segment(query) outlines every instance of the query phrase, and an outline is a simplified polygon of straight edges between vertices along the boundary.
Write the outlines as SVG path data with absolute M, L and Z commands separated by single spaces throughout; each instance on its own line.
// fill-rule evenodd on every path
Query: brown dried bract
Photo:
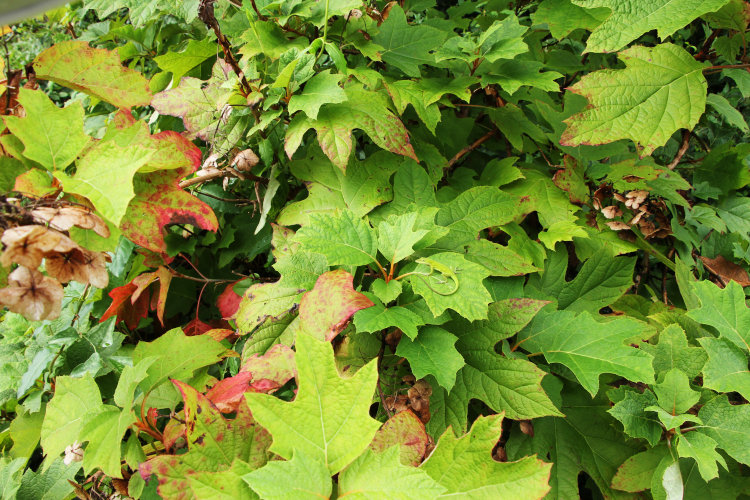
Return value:
M 37 270 L 24 267 L 19 267 L 8 276 L 9 286 L 0 290 L 0 303 L 6 306 L 11 311 L 22 315 L 28 319 L 33 321 L 58 318 L 60 312 L 63 295 L 63 287 L 55 279 L 45 276 Z
M 259 163 L 259 159 L 257 155 L 250 149 L 245 149 L 237 154 L 234 158 L 232 162 L 232 166 L 239 171 L 244 172 L 249 172 L 252 168 Z
M 29 225 L 9 229 L 4 232 L 1 240 L 6 248 L 0 259 L 3 266 L 8 267 L 13 263 L 30 268 L 35 268 L 40 265 L 43 257 L 50 252 L 68 252 L 79 246 L 63 234 L 45 227 L 36 225 Z
M 94 231 L 99 235 L 105 238 L 109 237 L 110 233 L 109 229 L 104 221 L 99 217 L 84 207 L 72 206 L 65 206 L 61 207 L 40 207 L 33 210 L 32 215 L 38 222 L 47 223 L 53 228 L 62 231 L 66 231 L 75 226 L 85 229 L 90 229 Z
M 104 254 L 87 250 L 82 248 L 76 248 L 68 252 L 50 253 L 45 255 L 47 272 L 62 283 L 73 281 L 90 284 L 98 288 L 105 288 L 108 284 L 108 276 Z

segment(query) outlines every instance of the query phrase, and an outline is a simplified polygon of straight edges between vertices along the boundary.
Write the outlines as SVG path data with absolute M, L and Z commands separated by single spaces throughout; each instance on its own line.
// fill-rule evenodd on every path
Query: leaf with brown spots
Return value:
M 303 296 L 300 305 L 300 312 L 301 328 L 320 340 L 324 339 L 330 341 L 342 331 L 353 314 L 358 311 L 374 305 L 366 296 L 354 290 L 353 285 L 353 276 L 346 271 L 340 269 L 323 273 L 318 279 L 314 288 Z
M 63 295 L 63 289 L 59 282 L 49 277 L 45 276 L 37 270 L 20 266 L 11 273 L 8 277 L 9 286 L 0 290 L 0 304 L 5 305 L 11 311 L 22 315 L 28 319 L 34 321 L 46 319 L 54 319 L 59 316 Z
M 120 227 L 126 237 L 135 243 L 145 248 L 158 253 L 166 253 L 166 244 L 164 240 L 167 224 L 186 224 L 215 232 L 218 228 L 218 222 L 212 209 L 205 203 L 179 187 L 179 181 L 199 167 L 200 153 L 196 148 L 191 153 L 197 161 L 191 167 L 159 171 L 146 174 L 136 174 L 133 180 L 135 197 L 130 203 L 121 222 Z
M 387 421 L 376 434 L 370 446 L 372 450 L 379 453 L 392 446 L 399 445 L 401 450 L 400 458 L 403 465 L 419 466 L 422 461 L 428 449 L 430 439 L 422 422 L 412 411 L 407 409 L 396 414 Z
M 88 43 L 79 41 L 64 41 L 54 45 L 37 56 L 33 63 L 37 78 L 52 81 L 66 87 L 83 92 L 121 108 L 130 108 L 134 106 L 146 106 L 152 101 L 148 82 L 142 74 L 136 71 L 122 66 L 117 51 L 92 48 Z
M 267 431 L 255 423 L 246 405 L 240 405 L 237 415 L 234 419 L 226 419 L 219 410 L 207 397 L 186 384 L 175 380 L 174 383 L 182 395 L 185 405 L 184 412 L 188 452 L 180 455 L 160 455 L 140 464 L 139 469 L 141 476 L 147 480 L 155 474 L 159 485 L 157 489 L 162 498 L 191 499 L 196 497 L 190 488 L 190 477 L 197 473 L 228 471 L 237 459 L 244 461 L 253 469 L 263 466 L 271 456 L 268 450 L 271 444 L 271 438 Z

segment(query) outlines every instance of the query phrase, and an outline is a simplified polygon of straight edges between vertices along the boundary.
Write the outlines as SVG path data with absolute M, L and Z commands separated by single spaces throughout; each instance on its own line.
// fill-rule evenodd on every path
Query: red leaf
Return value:
M 235 314 L 239 307 L 242 297 L 234 292 L 233 287 L 237 282 L 235 282 L 226 286 L 223 292 L 219 296 L 217 300 L 217 306 L 223 318 L 230 318 Z
M 353 289 L 353 276 L 344 270 L 334 270 L 322 274 L 318 279 L 313 289 L 304 295 L 300 303 L 300 318 L 303 328 L 310 333 L 326 340 L 331 340 L 342 331 L 351 316 L 357 311 L 374 305 L 366 296 Z
M 215 231 L 219 228 L 215 214 L 209 206 L 179 187 L 179 181 L 200 167 L 201 153 L 197 147 L 175 132 L 167 131 L 151 136 L 152 141 L 160 142 L 157 163 L 162 164 L 179 162 L 181 167 L 144 174 L 137 174 L 133 179 L 136 196 L 130 204 L 120 226 L 124 235 L 133 242 L 149 250 L 159 253 L 166 253 L 166 244 L 164 240 L 165 226 L 172 224 L 189 224 L 203 229 Z M 124 124 L 128 118 L 122 117 Z M 169 153 L 161 156 L 162 152 Z
M 184 333 L 189 336 L 200 335 L 205 333 L 213 329 L 212 326 L 196 318 L 192 320 L 183 327 Z
M 141 319 L 147 317 L 149 302 L 148 294 L 141 294 L 133 303 L 133 295 L 139 287 L 131 282 L 123 286 L 115 288 L 109 292 L 109 296 L 113 299 L 112 303 L 102 316 L 100 322 L 105 321 L 111 317 L 116 316 L 118 322 L 125 321 L 127 327 L 131 330 L 137 328 Z
M 246 392 L 259 392 L 252 390 L 250 383 L 253 377 L 252 373 L 248 372 L 239 372 L 236 376 L 223 379 L 215 384 L 205 395 L 222 413 L 227 413 L 236 412 L 241 401 Z

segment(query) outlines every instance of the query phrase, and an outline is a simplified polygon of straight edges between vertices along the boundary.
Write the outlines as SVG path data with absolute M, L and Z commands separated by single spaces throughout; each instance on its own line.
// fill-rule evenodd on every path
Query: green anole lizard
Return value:
M 459 282 L 455 272 L 448 266 L 429 258 L 421 258 L 416 260 L 416 264 L 421 264 L 429 266 L 429 271 L 426 273 L 413 273 L 421 278 L 427 287 L 433 292 L 439 295 L 446 296 L 451 295 L 457 291 L 459 287 Z M 437 271 L 451 280 L 452 280 L 454 285 L 453 289 L 447 292 L 441 292 L 433 288 L 424 276 L 428 276 L 432 275 L 434 271 Z

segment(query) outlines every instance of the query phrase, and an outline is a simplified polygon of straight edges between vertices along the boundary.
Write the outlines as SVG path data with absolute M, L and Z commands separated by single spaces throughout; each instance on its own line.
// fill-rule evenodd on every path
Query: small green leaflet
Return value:
M 318 500 L 330 498 L 332 490 L 331 474 L 323 461 L 317 459 L 316 455 L 309 455 L 304 451 L 296 450 L 292 458 L 284 461 L 271 461 L 261 468 L 244 475 L 243 478 L 250 486 L 256 492 L 264 499 L 273 500 Z
M 297 306 L 301 295 L 306 290 L 282 286 L 281 282 L 261 283 L 253 285 L 246 290 L 235 316 L 238 329 L 241 334 L 250 333 L 263 325 L 267 326 L 280 321 L 290 314 Z
M 399 306 L 385 307 L 382 303 L 377 303 L 372 307 L 366 308 L 356 313 L 354 317 L 354 323 L 358 332 L 376 332 L 394 327 L 399 328 L 408 337 L 412 339 L 416 338 L 418 334 L 418 327 L 425 324 L 423 319 L 415 313 L 404 307 Z
M 40 90 L 32 90 L 21 88 L 17 100 L 24 108 L 26 116 L 22 118 L 11 116 L 4 117 L 6 126 L 24 145 L 23 156 L 37 162 L 49 170 L 62 170 L 73 162 L 91 139 L 84 131 L 84 109 L 80 102 L 71 102 L 67 107 L 60 109 Z
M 216 41 L 210 38 L 206 38 L 201 40 L 190 39 L 183 51 L 179 52 L 171 52 L 155 57 L 154 60 L 162 70 L 172 73 L 172 78 L 175 85 L 177 85 L 183 76 L 210 58 L 216 55 Z
M 587 97 L 589 105 L 585 110 L 565 120 L 567 127 L 560 140 L 560 144 L 567 146 L 610 143 L 620 139 L 631 139 L 637 146 L 642 155 L 650 155 L 658 147 L 664 145 L 672 134 L 680 128 L 693 129 L 705 110 L 707 84 L 702 72 L 704 65 L 698 62 L 683 48 L 670 44 L 661 44 L 654 47 L 634 46 L 619 53 L 619 57 L 626 65 L 626 69 L 596 71 L 585 76 L 569 90 Z
M 326 465 L 331 475 L 338 473 L 365 450 L 381 423 L 369 417 L 369 410 L 378 376 L 376 362 L 370 362 L 349 379 L 342 379 L 336 369 L 331 343 L 316 340 L 307 334 L 298 334 L 296 340 L 297 351 L 295 359 L 299 380 L 299 389 L 294 402 L 285 402 L 267 394 L 251 393 L 246 395 L 247 403 L 258 422 L 273 435 L 272 451 L 289 460 L 299 451 Z
M 621 388 L 621 399 L 607 412 L 622 423 L 625 433 L 632 437 L 646 439 L 651 446 L 656 446 L 662 437 L 663 429 L 655 413 L 645 410 L 657 404 L 656 396 L 650 390 L 646 390 L 642 393 L 628 388 Z
M 456 374 L 464 365 L 464 359 L 455 347 L 457 337 L 444 329 L 436 326 L 428 326 L 420 329 L 418 336 L 412 341 L 409 336 L 401 337 L 395 354 L 407 359 L 414 375 L 418 380 L 428 375 L 433 375 L 440 385 L 450 392 L 455 383 Z
M 418 229 L 414 227 L 419 215 L 418 211 L 400 215 L 392 215 L 378 225 L 378 249 L 383 256 L 390 262 L 394 264 L 411 255 L 414 251 L 413 246 L 417 244 L 431 230 L 422 228 Z
M 552 36 L 558 39 L 562 39 L 577 29 L 583 29 L 592 30 L 602 23 L 612 12 L 606 8 L 601 8 L 587 9 L 576 5 L 569 0 L 544 0 L 538 6 L 536 10 L 532 15 L 532 19 L 535 25 L 546 23 Z
M 517 345 L 532 353 L 541 352 L 550 363 L 562 363 L 571 370 L 584 388 L 593 396 L 599 391 L 599 375 L 603 373 L 614 373 L 634 381 L 653 383 L 654 373 L 651 356 L 640 350 L 626 345 L 626 341 L 638 335 L 645 325 L 639 321 L 626 317 L 619 317 L 599 324 L 588 312 L 577 314 L 567 311 L 545 311 L 539 313 L 532 321 L 530 325 L 519 333 Z
M 748 368 L 748 357 L 746 352 L 725 338 L 704 337 L 698 340 L 709 358 L 702 370 L 703 374 L 703 386 L 718 392 L 737 392 L 747 399 L 750 395 L 750 372 Z
M 331 74 L 329 69 L 318 73 L 306 83 L 302 93 L 293 95 L 288 104 L 288 112 L 292 114 L 300 110 L 304 112 L 309 118 L 315 120 L 322 105 L 329 103 L 340 103 L 346 101 L 347 97 L 343 89 L 339 86 L 339 82 L 344 76 L 340 74 Z

